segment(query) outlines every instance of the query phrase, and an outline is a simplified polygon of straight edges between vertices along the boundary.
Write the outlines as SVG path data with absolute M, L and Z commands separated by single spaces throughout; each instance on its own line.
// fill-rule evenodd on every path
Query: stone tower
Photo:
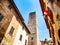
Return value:
M 38 34 L 38 28 L 37 23 L 36 12 L 33 12 L 29 14 L 28 27 L 28 28 L 31 33 L 29 36 L 29 40 L 28 38 L 29 42 L 28 40 L 28 45 L 39 45 L 39 41 Z
M 32 34 L 35 33 L 37 34 L 37 23 L 36 12 L 33 12 L 29 14 L 28 26 L 29 29 Z

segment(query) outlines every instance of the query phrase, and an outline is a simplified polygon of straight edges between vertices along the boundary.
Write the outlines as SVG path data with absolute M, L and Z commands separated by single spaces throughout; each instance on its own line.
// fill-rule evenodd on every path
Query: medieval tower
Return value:
M 29 14 L 28 27 L 28 28 L 31 33 L 29 36 L 28 41 L 29 39 L 28 44 L 29 45 L 39 45 L 40 43 L 38 35 L 38 27 L 37 23 L 36 12 L 33 12 Z

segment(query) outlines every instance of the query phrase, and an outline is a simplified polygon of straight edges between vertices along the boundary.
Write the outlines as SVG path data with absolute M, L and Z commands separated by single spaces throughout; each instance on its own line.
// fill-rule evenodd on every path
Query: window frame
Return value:
M 21 33 L 19 40 L 22 41 L 22 35 Z
M 12 26 L 9 32 L 10 35 L 12 36 L 15 29 L 13 26 Z

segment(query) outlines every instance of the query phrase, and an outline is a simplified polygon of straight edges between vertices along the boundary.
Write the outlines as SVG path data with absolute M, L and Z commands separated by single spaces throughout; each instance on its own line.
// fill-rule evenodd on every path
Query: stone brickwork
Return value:
M 1 45 L 21 45 L 19 44 L 24 45 L 25 45 L 25 40 L 26 42 L 27 40 L 26 45 L 28 45 L 28 35 L 25 35 L 28 33 L 25 31 L 25 27 L 23 30 L 23 26 L 20 24 L 19 23 L 16 19 L 14 15 L 10 23 L 10 25 L 9 25 L 4 37 L 1 43 Z M 12 35 L 9 33 L 12 27 L 13 25 L 14 30 L 12 34 Z M 22 35 L 22 40 L 20 40 L 20 35 Z
M 56 14 L 56 20 L 57 24 L 56 22 L 57 27 L 55 28 L 57 28 L 56 32 L 56 36 L 54 37 L 56 37 L 56 41 L 57 45 L 60 45 L 60 35 L 59 37 L 60 33 L 60 2 L 57 0 L 56 0 L 54 4 L 53 5 L 54 8 L 53 8 Z
M 29 20 L 28 20 L 28 28 L 31 33 L 31 34 L 29 35 L 29 38 L 28 38 L 28 45 L 41 45 L 39 44 L 40 43 L 40 40 L 38 38 L 40 38 L 38 37 L 38 25 L 37 24 L 36 12 L 33 12 L 29 14 Z M 39 42 L 39 43 L 38 43 Z
M 31 13 L 30 12 L 28 23 L 28 27 L 31 33 L 37 33 L 37 25 L 36 14 L 35 12 Z
M 5 1 L 3 2 L 3 0 L 2 1 L 0 1 L 0 15 L 3 15 L 3 19 L 0 21 L 0 43 L 5 34 L 5 33 L 10 23 L 12 18 L 12 16 L 13 16 L 12 13 L 10 13 L 10 10 L 8 9 L 8 7 L 7 7 L 8 5 L 7 4 L 10 4 Z M 2 38 L 1 38 L 2 35 Z M 4 2 L 5 2 L 5 3 Z
M 30 32 L 26 26 L 24 22 L 24 20 L 19 11 L 18 10 L 18 9 L 15 4 L 13 0 L 0 0 L 0 45 L 28 45 L 28 34 L 30 34 Z M 22 36 L 20 36 L 21 34 Z M 19 38 L 21 37 L 21 39 Z

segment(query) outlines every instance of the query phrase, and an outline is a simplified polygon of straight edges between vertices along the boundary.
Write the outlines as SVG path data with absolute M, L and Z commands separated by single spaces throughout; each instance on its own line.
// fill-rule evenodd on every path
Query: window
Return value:
M 31 38 L 32 42 L 34 42 L 34 37 Z
M 2 20 L 4 16 L 0 13 L 0 22 Z
M 33 19 L 33 16 L 29 17 L 32 19 Z
M 1 1 L 0 4 L 1 6 Z
M 58 36 L 60 40 L 60 28 L 58 31 Z
M 18 40 L 22 41 L 22 35 L 20 35 L 20 39 Z
M 60 0 L 58 0 L 56 1 L 60 3 Z
M 27 45 L 27 40 L 25 40 L 25 45 Z
M 22 30 L 24 30 L 24 27 L 22 27 Z
M 14 31 L 14 27 L 12 26 L 9 32 L 10 35 L 12 35 Z
M 10 6 L 9 4 L 8 7 L 11 11 L 12 7 L 11 4 Z
M 16 16 L 16 20 L 18 20 L 18 16 Z
M 60 15 L 58 13 L 57 16 L 57 18 L 60 22 Z
M 57 14 L 56 18 L 57 16 L 57 20 L 59 15 Z

